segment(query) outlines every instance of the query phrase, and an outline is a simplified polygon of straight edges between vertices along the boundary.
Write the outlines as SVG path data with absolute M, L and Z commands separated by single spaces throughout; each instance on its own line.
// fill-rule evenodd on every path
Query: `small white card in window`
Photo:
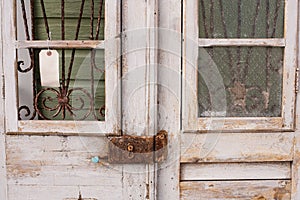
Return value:
M 59 79 L 59 53 L 55 50 L 41 50 L 39 56 L 40 71 L 41 85 L 43 86 L 54 87 L 58 87 L 60 86 Z

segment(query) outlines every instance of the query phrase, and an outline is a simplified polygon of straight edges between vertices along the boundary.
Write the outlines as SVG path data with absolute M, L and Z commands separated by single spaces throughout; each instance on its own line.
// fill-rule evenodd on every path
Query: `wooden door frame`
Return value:
M 6 139 L 4 127 L 4 98 L 3 90 L 0 90 L 0 141 L 0 199 L 7 200 L 7 182 L 6 163 Z M 0 73 L 3 77 L 3 56 L 4 56 L 2 52 L 3 46 L 2 29 L 3 21 L 2 12 L 3 4 L 4 0 L 0 0 L 0 14 L 1 18 L 0 31 Z M 0 81 L 0 87 L 2 88 L 4 87 L 3 82 L 3 78 L 1 78 Z

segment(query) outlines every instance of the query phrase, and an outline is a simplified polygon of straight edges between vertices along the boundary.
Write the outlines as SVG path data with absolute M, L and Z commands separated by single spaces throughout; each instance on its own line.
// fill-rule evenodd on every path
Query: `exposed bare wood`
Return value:
M 218 181 L 196 182 L 180 182 L 181 192 L 181 200 L 200 199 L 207 199 L 222 200 L 226 199 L 235 200 L 243 200 L 247 199 L 256 200 L 278 199 L 283 200 L 290 200 L 290 192 L 291 188 L 290 181 L 275 180 L 271 181 Z
M 32 186 L 22 185 L 16 186 L 11 184 L 9 187 L 10 194 L 9 192 L 9 199 L 12 200 L 28 199 L 35 200 L 39 200 L 44 199 L 51 196 L 51 199 L 57 199 L 62 200 L 70 198 L 73 199 L 79 198 L 79 190 L 81 193 L 83 199 L 94 200 L 94 199 L 99 200 L 114 200 L 123 199 L 120 190 L 117 190 L 115 185 L 102 187 L 103 186 Z
M 36 165 L 39 166 L 43 165 L 50 166 L 91 166 L 91 158 L 94 156 L 99 156 L 103 162 L 103 164 L 106 164 L 107 156 L 107 137 L 85 137 L 77 136 L 65 137 L 49 136 L 45 137 L 37 136 L 8 136 L 7 141 L 7 165 L 16 166 L 23 166 L 21 165 L 32 166 Z
M 83 135 L 91 134 L 91 135 L 95 134 L 102 135 L 114 133 L 113 130 L 107 130 L 105 122 L 95 121 L 19 121 L 18 123 L 19 129 L 18 127 L 18 132 L 13 132 L 11 133 L 23 135 L 24 134 L 43 135 L 47 135 L 51 134 L 53 135 L 57 134 L 70 135 L 78 135 L 85 134 Z
M 284 47 L 285 45 L 285 39 L 199 39 L 199 47 L 203 47 L 222 46 L 265 46 L 280 47 Z
M 181 164 L 181 181 L 212 180 L 270 180 L 287 179 L 291 179 L 291 162 L 272 162 L 268 163 L 216 163 L 194 164 Z
M 243 134 L 235 133 L 218 133 L 194 134 L 186 133 L 182 135 L 181 156 L 181 162 L 249 162 L 272 161 L 293 161 L 293 149 L 294 133 L 286 133 L 241 133 Z
M 0 14 L 1 18 L 0 33 L 0 75 L 1 73 L 2 77 L 0 80 L 0 89 L 1 87 L 0 94 L 0 144 L 0 199 L 7 200 L 7 178 L 6 173 L 7 175 L 6 158 L 6 149 L 5 145 L 6 143 L 5 128 L 4 124 L 5 124 L 4 117 L 5 115 L 4 110 L 4 97 L 3 90 L 4 92 L 3 67 L 3 45 L 2 30 L 2 26 L 4 22 L 3 19 L 2 11 L 3 7 L 3 1 L 0 1 Z
M 96 40 L 87 41 L 61 40 L 62 41 L 57 40 L 57 41 L 52 40 L 50 41 L 17 41 L 16 43 L 16 47 L 17 49 L 32 48 L 59 48 L 70 49 L 74 48 L 83 49 L 105 49 L 105 41 L 94 41 Z
M 281 131 L 291 131 L 291 128 L 287 127 L 283 129 L 283 119 L 278 117 L 266 118 L 268 117 L 253 117 L 251 118 L 247 117 L 239 118 L 241 117 L 222 118 L 218 118 L 213 117 L 209 118 L 198 118 L 198 131 L 200 132 L 211 131 L 217 131 L 228 132 L 232 131 L 237 132 L 244 132 L 248 130 L 253 130 L 258 132 L 267 131 L 277 131 L 281 129 Z M 192 130 L 184 130 L 188 132 Z
M 300 199 L 300 135 L 299 137 L 300 129 L 300 95 L 298 92 L 297 94 L 296 109 L 295 122 L 296 130 L 295 134 L 293 162 L 292 169 L 292 184 L 291 199 L 294 200 Z M 298 56 L 297 60 L 298 62 L 298 66 L 299 68 L 300 60 L 300 28 L 299 30 L 300 24 L 300 16 L 298 13 L 298 44 L 297 48 L 298 52 Z M 300 8 L 300 4 L 298 4 L 298 11 Z M 299 86 L 299 82 L 295 84 Z
M 298 16 L 299 11 L 297 10 L 299 1 L 295 0 L 286 0 L 286 7 L 285 14 L 286 12 L 285 27 L 285 36 L 286 40 L 285 55 L 284 61 L 283 80 L 283 91 L 282 102 L 283 108 L 282 112 L 283 120 L 283 128 L 287 128 L 294 129 L 295 121 L 295 103 L 296 99 L 295 90 L 295 80 L 297 64 L 297 37 L 299 37 L 298 30 L 297 22 Z
M 137 135 L 152 135 L 156 134 L 157 126 L 157 87 L 156 83 L 157 77 L 157 67 L 156 63 L 157 55 L 156 51 L 157 41 L 157 13 L 157 1 L 138 1 L 124 0 L 122 3 L 122 59 L 122 70 L 123 75 L 122 80 L 122 129 L 124 134 Z M 152 165 L 128 166 L 126 164 L 123 168 L 123 194 L 125 198 L 136 199 L 156 199 L 156 165 Z
M 4 87 L 5 93 L 5 99 L 9 99 L 5 101 L 5 111 L 6 115 L 5 117 L 6 131 L 17 131 L 17 98 L 16 93 L 17 95 L 16 76 L 16 57 L 14 44 L 16 36 L 15 31 L 15 22 L 14 9 L 15 9 L 13 1 L 2 1 L 3 10 L 7 11 L 3 13 L 2 22 L 3 55 L 5 55 L 5 59 L 3 59 L 4 72 L 5 76 L 5 85 L 10 87 Z
M 112 195 L 110 191 L 114 188 L 122 188 L 122 166 L 114 165 L 108 165 L 107 161 L 107 139 L 104 137 L 66 137 L 16 136 L 9 136 L 7 143 L 8 154 L 7 158 L 8 171 L 9 199 L 20 199 L 19 197 L 23 195 L 25 199 L 36 199 L 48 196 L 52 198 L 59 197 L 59 199 L 76 197 L 80 189 L 83 198 L 112 199 L 121 199 L 122 191 L 113 193 Z M 93 156 L 99 156 L 101 163 L 95 164 L 90 161 Z M 82 188 L 98 188 L 92 193 Z M 36 194 L 36 188 L 41 188 L 41 193 Z M 107 196 L 102 192 L 107 191 Z
M 158 189 L 158 199 L 167 199 L 178 200 L 180 197 L 179 193 L 180 153 L 180 103 L 181 77 L 180 78 L 181 63 L 181 0 L 165 0 L 163 1 L 158 1 L 159 9 L 159 21 L 158 64 L 158 124 L 159 130 L 163 129 L 167 131 L 169 135 L 168 156 L 168 160 L 163 163 L 159 166 L 157 187 Z

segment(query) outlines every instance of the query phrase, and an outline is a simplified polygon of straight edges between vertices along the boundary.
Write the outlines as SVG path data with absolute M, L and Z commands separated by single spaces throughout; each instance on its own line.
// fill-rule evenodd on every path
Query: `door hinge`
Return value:
M 166 160 L 168 152 L 167 149 L 168 139 L 168 135 L 166 131 L 163 130 L 158 132 L 155 136 L 134 136 L 128 135 L 118 136 L 114 136 L 108 135 L 109 142 L 108 149 L 108 162 L 114 164 L 127 164 L 142 163 L 146 164 L 159 163 Z
M 296 80 L 295 85 L 295 93 L 297 94 L 299 91 L 299 66 L 296 70 L 296 78 L 295 82 Z

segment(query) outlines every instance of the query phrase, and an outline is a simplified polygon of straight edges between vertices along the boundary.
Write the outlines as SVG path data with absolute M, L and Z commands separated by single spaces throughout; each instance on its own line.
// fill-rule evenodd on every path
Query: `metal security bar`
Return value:
M 51 41 L 51 26 L 49 22 L 49 17 L 47 11 L 47 4 L 50 1 L 38 0 L 30 0 L 30 8 L 27 8 L 24 0 L 20 0 L 23 21 L 25 29 L 20 31 L 25 31 L 25 35 L 26 41 L 18 41 L 19 48 L 27 48 L 30 59 L 30 65 L 26 68 L 23 60 L 18 61 L 17 69 L 19 73 L 25 74 L 32 73 L 33 110 L 27 105 L 19 105 L 18 114 L 19 120 L 27 119 L 32 120 L 36 119 L 47 120 L 104 120 L 105 116 L 105 109 L 104 100 L 97 100 L 98 93 L 96 84 L 99 80 L 95 78 L 95 74 L 105 74 L 104 66 L 99 66 L 96 62 L 96 53 L 99 46 L 103 49 L 103 43 L 105 42 L 100 40 L 100 33 L 103 26 L 104 0 L 99 0 L 98 2 L 92 1 L 82 0 L 79 6 L 73 12 L 72 20 L 77 15 L 76 24 L 71 24 L 76 27 L 73 39 L 66 37 L 66 33 L 71 26 L 66 27 L 66 3 L 71 3 L 74 1 L 60 0 L 60 34 L 60 40 Z M 59 88 L 45 87 L 40 86 L 39 73 L 39 64 L 37 60 L 37 55 L 40 49 L 45 47 L 58 49 L 60 53 L 60 71 L 61 75 L 60 80 L 60 84 Z M 81 52 L 86 48 L 91 50 L 85 50 L 89 52 L 89 66 L 84 66 L 89 72 L 89 77 L 82 81 L 84 86 L 89 81 L 88 87 L 81 87 L 80 84 L 71 86 L 71 81 L 76 82 L 72 78 L 74 71 L 74 66 L 76 55 Z M 36 17 L 37 7 L 40 7 L 42 14 L 44 25 L 44 30 L 47 36 L 47 41 L 36 41 L 41 38 L 37 33 Z M 85 30 L 82 30 L 84 11 L 89 15 L 89 38 L 85 41 L 78 41 L 80 36 L 80 31 L 85 31 L 87 28 L 85 23 Z M 31 34 L 29 32 L 31 23 Z M 105 94 L 105 91 L 100 94 Z

